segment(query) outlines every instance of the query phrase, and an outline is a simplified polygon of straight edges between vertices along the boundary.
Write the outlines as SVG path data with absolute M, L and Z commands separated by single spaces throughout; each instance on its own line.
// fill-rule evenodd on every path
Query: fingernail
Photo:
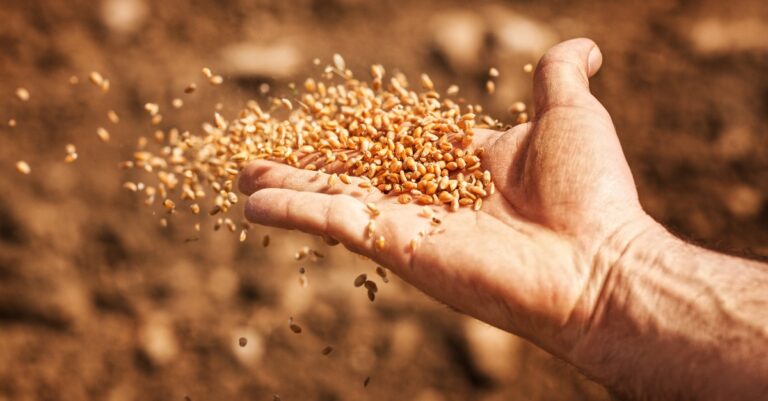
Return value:
M 588 77 L 594 75 L 599 69 L 602 63 L 602 55 L 600 50 L 598 46 L 594 46 L 590 51 L 588 55 Z

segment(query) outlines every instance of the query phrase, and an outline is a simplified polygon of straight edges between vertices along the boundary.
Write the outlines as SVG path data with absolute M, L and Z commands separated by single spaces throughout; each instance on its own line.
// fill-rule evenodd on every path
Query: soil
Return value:
M 161 207 L 146 207 L 120 185 L 132 176 L 116 168 L 118 162 L 130 156 L 138 136 L 154 132 L 142 104 L 153 100 L 167 111 L 161 128 L 199 129 L 220 102 L 223 114 L 234 115 L 266 83 L 279 92 L 316 70 L 311 61 L 340 52 L 358 74 L 373 62 L 399 68 L 413 78 L 426 71 L 440 88 L 456 82 L 467 98 L 485 104 L 492 113 L 512 120 L 506 111 L 513 100 L 530 101 L 530 79 L 521 66 L 535 61 L 550 41 L 583 35 L 598 41 L 605 58 L 603 69 L 590 85 L 612 114 L 647 211 L 678 234 L 709 247 L 760 257 L 768 257 L 768 81 L 767 2 L 757 1 L 519 1 L 515 2 L 312 0 L 291 1 L 113 0 L 0 0 L 0 172 L 0 318 L 0 400 L 268 400 L 278 393 L 281 400 L 607 400 L 609 394 L 565 364 L 524 341 L 489 328 L 446 309 L 392 276 L 389 284 L 381 282 L 371 263 L 309 236 L 258 227 L 243 245 L 227 231 L 212 232 L 212 219 L 202 219 L 203 232 L 195 233 L 192 218 L 172 219 L 168 228 L 160 227 Z M 482 40 L 451 50 L 441 46 L 440 34 L 453 27 Z M 364 271 L 380 288 L 374 303 L 352 281 Z M 225 84 L 214 89 L 200 78 L 203 65 L 225 74 Z M 501 70 L 495 96 L 482 93 L 489 66 Z M 323 251 L 325 259 L 296 261 L 292 256 L 304 245 Z M 104 95 L 86 79 L 94 69 L 110 80 L 111 89 Z M 79 161 L 64 165 L 66 143 L 78 145 Z M 17 175 L 13 166 L 21 158 L 33 167 L 30 176 Z M 98 126 L 108 127 L 113 140 L 105 146 L 95 135 Z M 28 102 L 20 102 L 13 94 L 22 85 L 32 94 Z M 116 109 L 122 121 L 113 126 L 105 114 Z M 185 100 L 182 110 L 170 111 L 175 96 Z M 197 81 L 198 92 L 186 96 L 182 89 Z M 299 284 L 299 267 L 305 268 L 306 288 Z M 261 247 L 264 234 L 271 235 L 270 247 Z M 67 83 L 71 75 L 80 77 L 77 86 Z M 13 117 L 17 127 L 4 124 Z

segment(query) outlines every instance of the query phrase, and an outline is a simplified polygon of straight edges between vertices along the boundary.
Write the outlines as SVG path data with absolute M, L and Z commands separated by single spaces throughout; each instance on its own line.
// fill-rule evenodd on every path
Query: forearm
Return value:
M 684 243 L 658 226 L 645 231 L 631 241 L 620 252 L 619 262 L 611 269 L 584 338 L 570 355 L 576 364 L 620 395 L 630 399 L 679 400 L 693 399 L 730 400 L 747 400 L 768 399 L 768 267 L 759 263 L 722 255 Z

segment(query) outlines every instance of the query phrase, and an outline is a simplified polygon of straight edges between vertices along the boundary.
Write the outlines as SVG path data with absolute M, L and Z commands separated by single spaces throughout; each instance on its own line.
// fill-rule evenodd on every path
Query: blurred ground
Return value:
M 192 220 L 175 220 L 162 229 L 154 212 L 119 188 L 126 175 L 113 167 L 130 153 L 137 136 L 153 132 L 141 105 L 152 100 L 169 110 L 172 97 L 185 99 L 183 110 L 166 113 L 161 127 L 199 128 L 221 101 L 225 115 L 233 115 L 265 82 L 279 89 L 313 71 L 311 59 L 340 52 L 361 75 L 375 61 L 413 75 L 424 70 L 443 89 L 455 82 L 467 98 L 487 105 L 495 115 L 504 116 L 511 101 L 530 99 L 529 79 L 520 66 L 535 61 L 552 42 L 575 36 L 590 36 L 601 45 L 605 58 L 604 69 L 593 81 L 593 90 L 612 113 L 647 210 L 679 234 L 712 247 L 768 257 L 768 77 L 768 4 L 760 1 L 529 1 L 507 2 L 315 0 L 292 1 L 112 0 L 0 0 L 0 172 L 0 334 L 0 400 L 214 400 L 270 400 L 275 393 L 285 400 L 606 400 L 605 391 L 531 345 L 447 310 L 394 278 L 373 304 L 350 283 L 359 271 L 374 275 L 371 263 L 302 235 L 258 228 L 243 246 L 230 233 L 206 231 L 193 243 Z M 199 78 L 202 65 L 225 73 L 226 83 L 214 90 Z M 480 91 L 489 65 L 501 69 L 496 96 Z M 292 258 L 303 244 L 320 249 L 327 257 L 316 263 Z M 85 77 L 95 69 L 111 80 L 111 90 L 103 96 Z M 62 162 L 66 142 L 77 143 L 81 160 L 70 166 Z M 99 125 L 109 126 L 114 141 L 104 146 L 94 134 Z M 31 176 L 16 175 L 13 164 L 22 157 L 32 165 Z M 29 89 L 32 98 L 24 104 L 12 95 L 19 85 Z M 107 109 L 117 109 L 122 121 L 114 127 L 105 120 Z M 299 336 L 287 329 L 290 315 L 305 329 Z M 298 285 L 298 267 L 308 269 L 309 287 Z M 193 80 L 201 87 L 195 95 L 182 95 L 182 89 Z M 272 237 L 270 248 L 262 249 L 259 238 L 268 232 Z M 328 357 L 319 353 L 328 343 L 335 347 Z M 79 86 L 66 83 L 72 74 L 81 77 Z M 249 339 L 246 348 L 237 346 L 239 336 Z M 18 125 L 12 128 L 4 122 L 13 117 Z

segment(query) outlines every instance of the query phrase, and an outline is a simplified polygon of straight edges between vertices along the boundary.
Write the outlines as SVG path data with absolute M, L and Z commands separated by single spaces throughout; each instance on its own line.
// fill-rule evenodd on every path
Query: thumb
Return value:
M 549 110 L 559 107 L 585 107 L 590 108 L 594 106 L 595 100 L 589 91 L 589 78 L 597 73 L 602 63 L 602 55 L 596 44 L 591 40 L 583 38 L 566 41 L 554 46 L 543 56 L 538 65 L 534 77 L 534 99 L 537 118 Z

